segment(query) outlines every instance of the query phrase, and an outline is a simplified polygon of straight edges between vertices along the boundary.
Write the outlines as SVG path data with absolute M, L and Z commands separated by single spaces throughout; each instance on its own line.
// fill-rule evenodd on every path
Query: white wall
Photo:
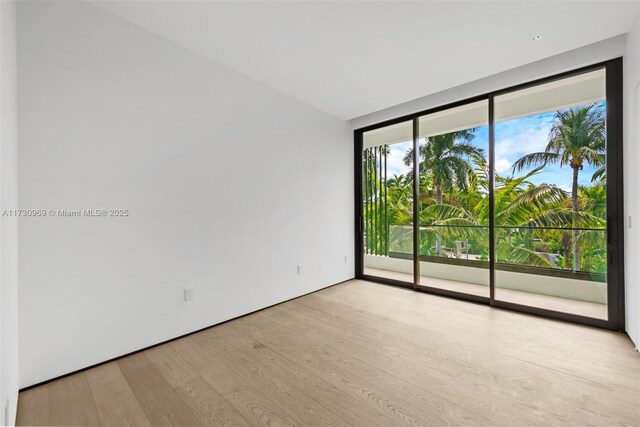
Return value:
M 20 383 L 23 387 L 199 329 L 353 277 L 353 207 L 352 136 L 349 125 L 84 3 L 21 2 L 18 9 L 20 207 L 45 209 L 126 208 L 132 213 L 128 218 L 30 218 L 20 222 Z M 183 288 L 194 287 L 194 301 L 183 302 Z M 303 265 L 302 275 L 295 274 L 297 264 Z
M 627 225 L 627 233 L 625 237 L 625 256 L 627 261 L 625 265 L 626 330 L 638 348 L 640 348 L 640 267 L 637 261 L 640 257 L 640 197 L 638 190 L 640 183 L 640 175 L 638 171 L 638 165 L 640 158 L 640 16 L 636 21 L 632 32 L 627 35 L 624 62 L 624 131 L 625 215 L 628 222 L 631 215 L 631 228 Z
M 17 281 L 18 265 L 17 260 L 18 226 L 16 218 L 0 216 L 0 402 L 1 408 L 0 425 L 14 425 L 17 406 L 18 386 L 18 288 Z M 0 212 L 6 209 L 15 209 L 17 205 L 17 69 L 16 44 L 16 5 L 14 1 L 0 1 L 0 181 Z

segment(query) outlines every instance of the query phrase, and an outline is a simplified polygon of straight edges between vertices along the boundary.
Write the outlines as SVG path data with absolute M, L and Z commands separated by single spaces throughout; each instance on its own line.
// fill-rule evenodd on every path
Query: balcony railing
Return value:
M 533 274 L 563 278 L 605 282 L 607 265 L 607 237 L 605 228 L 572 227 L 510 226 L 495 226 L 496 248 L 496 270 Z M 420 225 L 418 259 L 425 262 L 456 265 L 480 268 L 488 268 L 489 248 L 489 227 L 482 225 Z M 365 253 L 369 255 L 378 255 L 401 259 L 413 259 L 413 227 L 409 225 L 389 225 L 388 230 L 388 240 L 382 248 L 365 243 Z M 577 243 L 580 249 L 582 264 L 580 271 L 572 270 L 573 244 L 577 232 Z

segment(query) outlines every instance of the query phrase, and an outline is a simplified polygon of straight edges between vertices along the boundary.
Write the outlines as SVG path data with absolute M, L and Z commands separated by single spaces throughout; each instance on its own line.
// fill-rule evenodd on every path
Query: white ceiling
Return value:
M 97 6 L 111 13 L 342 119 L 350 119 L 627 32 L 638 13 L 638 2 L 592 1 L 513 2 L 455 1 L 427 2 L 381 1 L 372 2 L 306 1 L 299 2 L 140 1 L 93 1 Z M 542 41 L 532 41 L 534 35 L 542 35 Z

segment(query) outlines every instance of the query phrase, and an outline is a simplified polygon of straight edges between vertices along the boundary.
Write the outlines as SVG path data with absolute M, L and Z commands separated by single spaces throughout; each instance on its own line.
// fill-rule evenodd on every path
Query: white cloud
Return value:
M 403 159 L 404 155 L 411 149 L 412 143 L 408 141 L 407 143 L 395 144 L 389 146 L 390 150 L 387 159 L 387 177 L 390 178 L 395 175 L 399 175 L 404 174 L 410 171 L 410 167 L 408 167 L 404 164 Z
M 500 158 L 495 161 L 495 168 L 496 172 L 502 172 L 506 171 L 510 169 L 512 165 L 510 161 L 505 158 Z
M 520 119 L 508 122 L 499 123 L 496 127 L 496 142 L 495 146 L 496 152 L 496 158 L 510 159 L 513 161 L 525 154 L 544 151 L 547 144 L 550 130 L 553 124 L 553 117 L 548 117 L 544 119 L 534 118 Z

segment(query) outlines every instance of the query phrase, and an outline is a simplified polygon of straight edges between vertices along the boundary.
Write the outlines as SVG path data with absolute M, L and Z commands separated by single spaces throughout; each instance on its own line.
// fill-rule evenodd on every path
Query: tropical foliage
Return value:
M 533 165 L 543 165 L 557 163 L 563 166 L 569 166 L 572 170 L 572 181 L 571 204 L 573 212 L 578 213 L 579 209 L 578 201 L 579 195 L 578 183 L 579 173 L 586 163 L 599 168 L 592 177 L 592 181 L 602 177 L 604 173 L 605 155 L 605 128 L 604 111 L 595 104 L 556 112 L 556 120 L 551 130 L 549 141 L 545 151 L 526 155 L 520 159 L 514 164 L 513 169 L 517 172 Z M 573 251 L 573 265 L 576 270 L 580 270 L 580 230 L 574 230 L 573 236 L 568 235 L 568 245 Z
M 601 104 L 576 107 L 556 112 L 545 150 L 523 156 L 505 173 L 495 173 L 494 190 L 495 247 L 497 262 L 548 268 L 560 268 L 604 273 L 606 269 L 606 189 L 604 112 Z M 485 151 L 473 144 L 474 129 L 427 137 L 419 143 L 419 183 L 418 187 L 419 245 L 420 255 L 464 258 L 477 261 L 487 261 L 489 253 L 489 174 Z M 375 254 L 410 254 L 412 250 L 413 193 L 414 177 L 412 172 L 387 178 L 379 167 L 377 174 L 375 165 L 365 168 L 365 187 L 372 189 L 365 193 L 365 223 L 370 224 L 371 212 L 377 212 L 376 226 L 370 226 L 365 230 L 367 252 Z M 554 183 L 539 183 L 546 166 L 553 164 L 572 170 L 572 189 L 567 192 Z M 579 185 L 579 174 L 587 164 L 595 171 L 590 186 Z M 375 155 L 380 163 L 388 152 L 388 147 L 379 147 Z M 406 166 L 413 166 L 413 152 L 408 149 L 403 159 Z M 382 203 L 384 211 L 378 210 Z

